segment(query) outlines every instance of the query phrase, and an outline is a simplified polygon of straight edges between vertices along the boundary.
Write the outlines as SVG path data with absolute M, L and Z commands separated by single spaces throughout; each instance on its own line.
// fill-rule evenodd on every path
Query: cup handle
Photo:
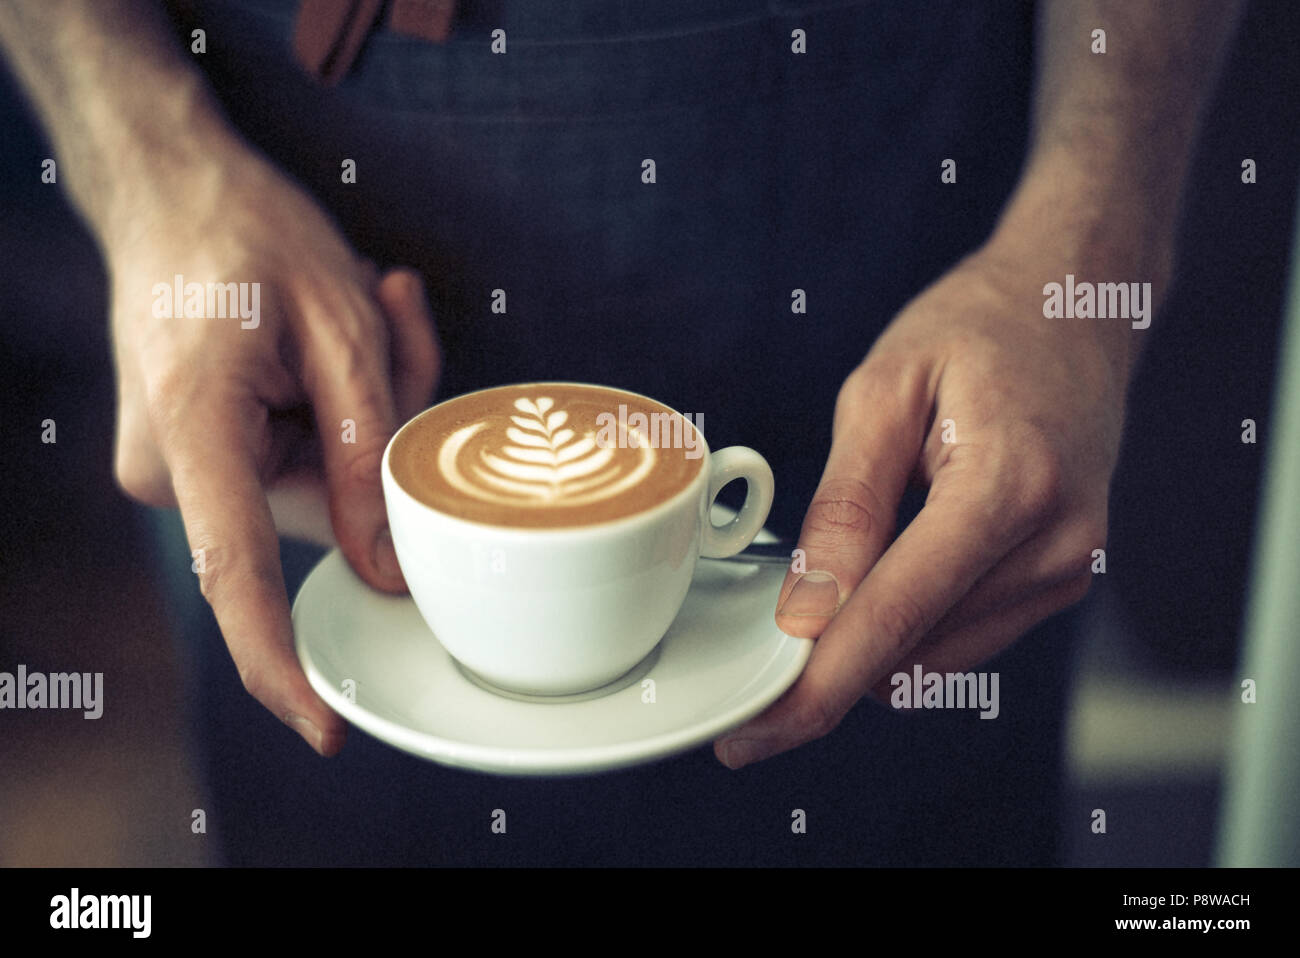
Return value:
M 774 497 L 774 478 L 771 468 L 759 453 L 748 447 L 732 446 L 711 453 L 709 463 L 710 474 L 701 549 L 701 556 L 708 558 L 725 558 L 736 554 L 749 545 L 762 528 L 768 516 Z M 729 482 L 737 478 L 744 479 L 747 485 L 747 493 L 743 506 L 734 518 L 724 526 L 715 526 L 709 517 L 714 502 L 720 490 Z

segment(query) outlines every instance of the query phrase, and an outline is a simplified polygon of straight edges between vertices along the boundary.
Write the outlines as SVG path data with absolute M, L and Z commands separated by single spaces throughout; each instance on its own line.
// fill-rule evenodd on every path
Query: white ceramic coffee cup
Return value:
M 762 528 L 773 500 L 774 482 L 771 468 L 755 450 L 738 446 L 711 452 L 700 435 L 704 464 L 687 488 L 635 515 L 588 525 L 558 528 L 510 527 L 473 522 L 434 508 L 410 495 L 394 479 L 389 461 L 396 435 L 382 457 L 382 481 L 390 529 L 399 565 L 420 613 L 449 654 L 481 679 L 512 692 L 556 695 L 586 691 L 608 684 L 631 670 L 652 651 L 669 628 L 685 600 L 699 556 L 719 558 L 735 554 L 748 545 Z M 735 478 L 749 485 L 743 508 L 726 526 L 714 526 L 708 515 L 720 489 Z

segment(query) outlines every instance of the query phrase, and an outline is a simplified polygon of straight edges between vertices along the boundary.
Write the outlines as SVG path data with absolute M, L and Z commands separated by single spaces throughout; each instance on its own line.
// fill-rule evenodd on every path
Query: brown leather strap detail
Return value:
M 326 85 L 336 84 L 350 68 L 367 36 L 375 24 L 383 8 L 383 0 L 302 0 L 294 26 L 293 39 L 293 52 L 298 64 Z
M 392 0 L 387 26 L 393 32 L 416 37 L 438 43 L 445 42 L 451 32 L 451 23 L 456 7 L 456 0 Z

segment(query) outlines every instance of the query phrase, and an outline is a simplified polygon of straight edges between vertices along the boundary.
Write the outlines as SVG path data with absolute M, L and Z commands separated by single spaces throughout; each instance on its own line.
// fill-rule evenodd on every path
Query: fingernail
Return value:
M 728 768 L 735 770 L 766 757 L 770 753 L 767 744 L 761 741 L 749 739 L 736 739 L 725 743 L 722 747 L 722 761 Z
M 777 615 L 832 617 L 838 609 L 840 592 L 838 582 L 835 576 L 828 572 L 820 571 L 812 571 L 802 574 L 778 611 Z
M 374 551 L 374 563 L 377 570 L 387 578 L 397 578 L 402 576 L 396 555 L 390 530 L 386 527 L 377 535 Z
M 323 735 L 316 725 L 304 717 L 291 713 L 285 717 L 284 721 L 304 738 L 319 754 L 323 755 Z

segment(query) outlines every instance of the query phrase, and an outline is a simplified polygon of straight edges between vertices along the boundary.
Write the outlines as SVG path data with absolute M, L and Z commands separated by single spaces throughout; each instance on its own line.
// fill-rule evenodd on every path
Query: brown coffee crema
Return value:
M 443 513 L 478 522 L 507 527 L 546 528 L 588 525 L 619 519 L 647 510 L 683 491 L 701 473 L 705 447 L 692 421 L 658 402 L 612 388 L 566 383 L 539 383 L 498 387 L 453 398 L 421 414 L 399 433 L 389 454 L 393 478 L 409 495 Z

